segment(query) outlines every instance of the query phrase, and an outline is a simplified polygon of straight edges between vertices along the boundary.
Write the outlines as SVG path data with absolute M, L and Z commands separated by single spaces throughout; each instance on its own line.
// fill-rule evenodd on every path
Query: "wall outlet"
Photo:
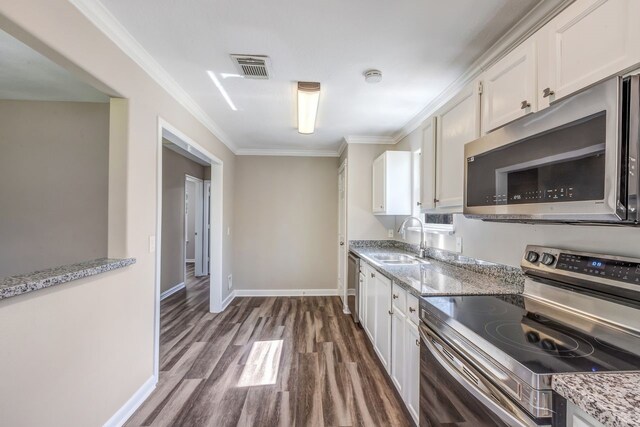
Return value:
M 232 288 L 232 276 L 230 273 L 228 276 L 228 290 L 231 290 Z
M 393 238 L 394 236 L 394 229 L 388 229 L 388 238 Z
M 456 237 L 456 252 L 458 253 L 462 253 L 462 237 Z

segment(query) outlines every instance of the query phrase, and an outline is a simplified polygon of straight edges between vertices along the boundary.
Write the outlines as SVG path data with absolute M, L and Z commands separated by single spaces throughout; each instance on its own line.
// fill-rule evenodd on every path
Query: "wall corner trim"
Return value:
M 104 425 L 104 427 L 121 427 L 142 404 L 149 396 L 156 386 L 157 382 L 157 377 L 153 374 L 129 399 Z
M 161 293 L 160 298 L 161 301 L 179 291 L 185 288 L 185 282 L 182 282 L 165 291 Z

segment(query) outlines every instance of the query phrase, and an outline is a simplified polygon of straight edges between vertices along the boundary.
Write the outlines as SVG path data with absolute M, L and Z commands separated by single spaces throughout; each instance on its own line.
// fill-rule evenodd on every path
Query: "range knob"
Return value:
M 549 253 L 543 253 L 541 261 L 542 264 L 549 266 L 553 264 L 554 264 L 555 260 L 556 260 L 555 256 Z
M 533 251 L 528 251 L 528 253 L 526 255 L 526 259 L 528 262 L 533 263 L 537 262 L 539 258 L 539 254 L 537 252 Z

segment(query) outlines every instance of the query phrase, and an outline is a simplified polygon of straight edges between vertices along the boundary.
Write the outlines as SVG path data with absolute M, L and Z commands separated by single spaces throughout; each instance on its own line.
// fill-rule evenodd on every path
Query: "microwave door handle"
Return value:
M 467 376 L 472 374 L 476 370 L 457 357 L 453 356 L 453 352 L 449 351 L 442 347 L 442 343 L 434 343 L 435 339 L 424 332 L 420 327 L 420 334 L 424 345 L 426 345 L 426 350 L 430 352 L 441 367 L 457 382 L 477 399 L 487 408 L 509 425 L 527 427 L 543 427 L 534 422 L 528 415 L 521 410 L 513 403 L 498 389 L 480 376 L 473 379 L 479 382 L 476 383 Z M 460 367 L 456 366 L 449 356 L 443 352 L 446 351 L 455 358 Z M 469 372 L 469 374 L 463 374 L 464 371 Z

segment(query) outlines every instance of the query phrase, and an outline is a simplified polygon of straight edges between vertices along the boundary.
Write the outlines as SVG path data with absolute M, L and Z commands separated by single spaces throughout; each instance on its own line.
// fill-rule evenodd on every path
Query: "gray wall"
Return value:
M 0 278 L 102 257 L 107 255 L 109 104 L 76 102 L 5 101 L 0 102 Z
M 235 271 L 234 286 L 238 289 L 252 290 L 337 289 L 337 248 L 338 172 L 335 158 L 239 156 L 236 161 L 235 258 L 239 264 Z
M 205 167 L 204 167 L 169 149 L 162 147 L 162 210 L 161 275 L 161 293 L 184 281 L 185 255 L 184 234 L 184 208 L 185 186 L 185 175 L 190 175 L 204 180 Z

